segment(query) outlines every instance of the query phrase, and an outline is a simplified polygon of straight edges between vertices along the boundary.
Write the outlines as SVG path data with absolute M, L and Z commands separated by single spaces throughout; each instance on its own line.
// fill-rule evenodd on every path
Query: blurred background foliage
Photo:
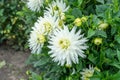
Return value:
M 30 33 L 31 28 L 34 24 L 35 20 L 36 22 L 37 16 L 35 16 L 39 14 L 35 13 L 34 13 L 27 8 L 25 2 L 26 1 L 18 0 L 0 0 L 0 44 L 6 44 L 11 46 L 16 49 L 20 49 L 22 50 L 28 48 L 27 43 L 28 38 L 28 34 Z

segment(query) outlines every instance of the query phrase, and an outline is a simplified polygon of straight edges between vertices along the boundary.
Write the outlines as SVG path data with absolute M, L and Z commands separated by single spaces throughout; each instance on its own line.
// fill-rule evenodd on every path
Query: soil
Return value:
M 4 45 L 0 45 L 0 62 L 5 61 L 6 62 L 5 67 L 4 65 L 1 69 L 0 67 L 0 80 L 29 80 L 27 78 L 26 71 L 28 70 L 28 66 L 26 66 L 25 62 L 30 54 L 30 52 L 28 51 L 23 52 L 25 51 L 17 51 L 13 49 L 10 47 Z

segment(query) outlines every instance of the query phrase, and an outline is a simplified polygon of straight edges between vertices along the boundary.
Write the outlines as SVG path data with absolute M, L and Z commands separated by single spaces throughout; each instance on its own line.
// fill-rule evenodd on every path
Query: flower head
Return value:
M 45 17 L 40 17 L 35 24 L 36 29 L 40 30 L 39 31 L 43 30 L 43 33 L 46 35 L 48 35 L 52 33 L 52 32 L 55 28 L 57 23 L 56 18 L 55 16 L 47 15 L 43 16 Z
M 33 11 L 40 11 L 41 6 L 43 6 L 44 0 L 28 0 L 27 4 L 28 8 L 29 8 Z
M 49 14 L 50 13 L 52 15 L 62 15 L 60 14 L 65 12 L 70 8 L 68 7 L 67 7 L 63 0 L 55 0 L 57 1 L 53 1 L 51 5 L 50 3 L 49 5 L 46 9 L 48 10 L 45 10 L 45 14 Z
M 88 48 L 88 46 L 86 46 L 85 42 L 87 42 L 87 39 L 82 36 L 84 35 L 81 35 L 81 31 L 80 29 L 77 33 L 76 31 L 76 27 L 75 27 L 70 31 L 69 31 L 67 26 L 64 26 L 63 29 L 59 29 L 55 30 L 51 36 L 50 37 L 48 49 L 49 48 L 52 50 L 50 51 L 49 52 L 49 53 L 53 59 L 54 62 L 58 62 L 59 65 L 63 66 L 65 64 L 67 66 L 71 66 L 73 61 L 73 63 L 78 63 L 79 60 L 78 59 L 79 56 L 83 58 L 87 57 L 86 56 L 84 53 L 83 55 L 84 51 L 82 51 Z
M 27 41 L 29 42 L 29 46 L 31 50 L 32 53 L 37 53 L 37 54 L 41 53 L 42 49 L 43 46 L 46 40 L 45 35 L 44 36 L 43 31 L 41 31 L 37 30 L 34 26 L 33 28 L 33 32 L 32 30 L 30 34 L 30 39 Z
M 81 79 L 84 80 L 91 80 L 89 78 L 93 76 L 94 72 L 94 68 L 89 65 L 89 68 L 83 69 L 83 70 L 80 74 L 82 75 Z

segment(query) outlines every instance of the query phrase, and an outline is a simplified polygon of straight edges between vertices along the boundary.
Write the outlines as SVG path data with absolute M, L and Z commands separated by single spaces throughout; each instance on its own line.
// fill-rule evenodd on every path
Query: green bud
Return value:
M 98 27 L 99 29 L 104 30 L 108 28 L 109 24 L 107 23 L 101 23 Z
M 103 44 L 102 43 L 102 38 L 95 38 L 94 40 L 94 44 L 97 45 Z

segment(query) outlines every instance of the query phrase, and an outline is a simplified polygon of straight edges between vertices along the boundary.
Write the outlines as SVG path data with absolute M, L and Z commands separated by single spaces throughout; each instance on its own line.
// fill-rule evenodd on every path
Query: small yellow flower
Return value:
M 94 40 L 94 44 L 97 45 L 103 44 L 102 43 L 102 38 L 95 38 Z
M 74 22 L 75 26 L 81 26 L 82 24 L 82 20 L 80 18 L 76 18 Z
M 104 30 L 108 28 L 109 24 L 107 23 L 101 23 L 98 27 L 99 29 Z

